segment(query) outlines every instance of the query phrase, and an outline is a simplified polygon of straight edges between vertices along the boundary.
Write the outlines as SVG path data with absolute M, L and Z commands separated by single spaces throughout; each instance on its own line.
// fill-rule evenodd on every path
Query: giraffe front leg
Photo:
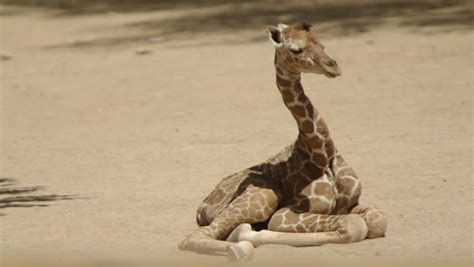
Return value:
M 255 247 L 266 244 L 283 244 L 297 247 L 304 246 L 318 246 L 331 243 L 348 243 L 361 241 L 366 238 L 368 229 L 366 223 L 360 216 L 355 214 L 339 215 L 325 215 L 310 213 L 298 213 L 288 208 L 282 208 L 273 215 L 269 223 L 269 230 L 253 231 L 249 224 L 243 224 L 236 228 L 233 233 L 229 236 L 228 240 L 233 242 L 246 241 L 250 241 Z
M 367 238 L 375 238 L 384 237 L 388 225 L 388 221 L 387 217 L 384 212 L 377 208 L 367 207 L 362 206 L 358 205 L 351 209 L 350 213 L 359 215 L 363 218 L 366 223 L 368 227 L 368 231 Z

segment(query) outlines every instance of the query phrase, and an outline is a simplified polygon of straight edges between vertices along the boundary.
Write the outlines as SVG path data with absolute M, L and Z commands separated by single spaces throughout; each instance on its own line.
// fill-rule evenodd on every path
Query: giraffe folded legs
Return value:
M 250 226 L 245 224 L 237 227 L 227 240 L 232 242 L 247 241 L 251 242 L 255 247 L 266 244 L 283 244 L 297 247 L 302 246 L 317 246 L 330 243 L 348 243 L 361 241 L 366 238 L 368 230 L 365 222 L 360 216 L 355 214 L 341 215 L 325 215 L 310 213 L 297 213 L 288 208 L 284 208 L 276 212 L 269 223 L 269 230 L 253 231 Z
M 231 260 L 245 261 L 252 259 L 254 246 L 249 242 L 244 240 L 235 242 L 223 241 L 236 227 L 243 223 L 254 223 L 267 221 L 277 208 L 278 202 L 278 195 L 272 189 L 262 188 L 252 185 L 245 189 L 243 193 L 236 198 L 207 226 L 199 227 L 177 247 L 182 250 L 194 251 L 199 253 L 212 254 L 221 254 L 226 256 Z

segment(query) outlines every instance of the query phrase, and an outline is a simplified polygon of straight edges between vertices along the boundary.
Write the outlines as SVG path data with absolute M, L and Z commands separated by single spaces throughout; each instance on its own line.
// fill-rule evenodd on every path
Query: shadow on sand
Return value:
M 58 195 L 54 194 L 46 195 L 31 194 L 44 189 L 44 187 L 40 186 L 24 187 L 16 186 L 16 180 L 9 178 L 0 178 L 0 196 L 2 196 L 0 199 L 0 209 L 11 208 L 19 208 L 42 207 L 48 207 L 50 202 L 61 200 L 71 200 L 76 198 L 75 196 L 67 195 Z M 0 214 L 1 217 L 6 214 Z
M 334 1 L 320 1 L 306 0 L 294 1 L 272 0 L 253 1 L 249 0 L 240 1 L 234 0 L 204 0 L 200 1 L 182 0 L 173 1 L 169 0 L 154 1 L 148 0 L 99 0 L 95 1 L 87 0 L 76 1 L 54 0 L 44 0 L 41 5 L 62 8 L 53 13 L 52 17 L 83 16 L 85 20 L 89 15 L 104 13 L 111 15 L 119 13 L 142 12 L 147 14 L 143 20 L 115 25 L 114 29 L 125 28 L 127 33 L 54 45 L 47 48 L 67 48 L 108 47 L 133 43 L 154 41 L 162 43 L 191 39 L 197 36 L 208 36 L 215 33 L 224 33 L 234 37 L 231 43 L 264 41 L 264 30 L 267 25 L 273 25 L 278 22 L 291 23 L 302 20 L 314 23 L 317 32 L 325 37 L 342 36 L 367 32 L 389 21 L 398 27 L 404 27 L 414 31 L 429 27 L 443 31 L 466 30 L 472 29 L 473 13 L 473 6 L 470 1 L 460 0 L 432 0 L 420 1 L 390 0 L 384 1 L 376 0 L 352 1 L 348 0 Z M 31 0 L 0 0 L 2 3 L 33 4 L 39 2 Z M 174 12 L 174 16 L 163 16 L 162 12 Z M 244 34 L 252 31 L 253 34 Z M 105 28 L 95 30 L 101 31 Z

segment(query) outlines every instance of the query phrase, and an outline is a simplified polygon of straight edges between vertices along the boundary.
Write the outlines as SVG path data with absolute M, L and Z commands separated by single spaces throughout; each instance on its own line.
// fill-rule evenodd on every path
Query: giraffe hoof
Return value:
M 242 224 L 241 224 L 234 229 L 227 239 L 228 242 L 238 242 L 244 240 L 244 235 L 248 233 L 252 232 L 252 228 L 250 224 L 246 223 Z
M 254 248 L 252 244 L 248 241 L 240 241 L 240 242 L 233 244 L 229 245 L 227 249 L 227 256 L 229 260 L 229 261 L 233 262 L 238 261 L 242 262 L 251 260 L 253 257 L 254 252 Z

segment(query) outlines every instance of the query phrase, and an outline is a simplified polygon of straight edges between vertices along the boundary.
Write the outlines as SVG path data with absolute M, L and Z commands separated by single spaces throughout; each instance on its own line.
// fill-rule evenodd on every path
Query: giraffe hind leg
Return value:
M 363 218 L 366 223 L 368 227 L 368 231 L 367 238 L 375 238 L 384 237 L 388 225 L 388 221 L 386 216 L 384 212 L 377 208 L 367 207 L 362 206 L 358 205 L 351 209 L 350 214 L 357 214 Z
M 252 185 L 247 187 L 243 193 L 236 198 L 207 226 L 200 227 L 193 232 L 190 236 L 180 243 L 179 249 L 184 250 L 193 251 L 206 254 L 218 254 L 227 256 L 231 260 L 238 260 L 243 261 L 252 259 L 253 253 L 253 248 L 252 244 L 245 240 L 233 242 L 223 241 L 238 225 L 245 223 L 255 223 L 267 221 L 276 209 L 279 201 L 278 194 L 271 189 L 267 188 L 262 188 Z

